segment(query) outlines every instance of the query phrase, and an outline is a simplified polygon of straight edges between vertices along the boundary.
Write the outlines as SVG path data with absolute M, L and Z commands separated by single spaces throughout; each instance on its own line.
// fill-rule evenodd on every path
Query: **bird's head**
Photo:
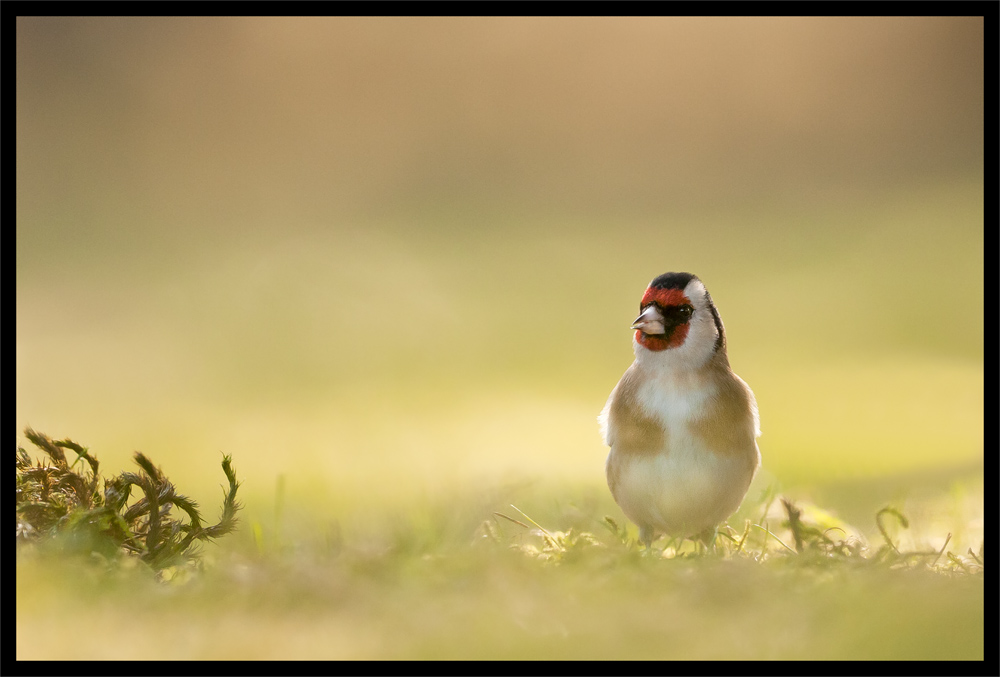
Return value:
M 692 366 L 699 366 L 720 351 L 725 355 L 725 337 L 723 323 L 707 290 L 698 277 L 689 273 L 665 273 L 652 280 L 642 297 L 639 316 L 630 327 L 635 330 L 634 343 L 637 358 L 647 351 L 656 354 L 661 354 L 672 361 L 679 360 Z

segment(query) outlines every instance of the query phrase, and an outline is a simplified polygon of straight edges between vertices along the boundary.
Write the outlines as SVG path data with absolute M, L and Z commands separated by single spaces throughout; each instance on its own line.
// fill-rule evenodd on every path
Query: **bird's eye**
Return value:
M 670 309 L 670 314 L 677 318 L 678 321 L 685 322 L 692 316 L 694 310 L 692 306 L 685 304 L 684 305 L 676 306 Z

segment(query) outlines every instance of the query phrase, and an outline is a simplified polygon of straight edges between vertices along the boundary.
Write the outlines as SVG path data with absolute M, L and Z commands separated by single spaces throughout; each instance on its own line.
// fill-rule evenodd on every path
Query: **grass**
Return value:
M 719 533 L 713 551 L 693 542 L 660 538 L 649 551 L 638 545 L 634 526 L 609 515 L 608 498 L 582 487 L 506 486 L 418 502 L 407 511 L 330 515 L 279 483 L 276 510 L 261 510 L 263 501 L 251 501 L 245 527 L 218 543 L 206 545 L 199 560 L 161 570 L 142 564 L 142 557 L 96 558 L 80 547 L 19 547 L 17 563 L 17 655 L 19 659 L 808 659 L 983 659 L 984 571 L 982 546 L 962 552 L 950 547 L 907 549 L 899 535 L 920 529 L 891 505 L 877 512 L 873 538 L 813 505 L 765 492 L 747 503 Z M 82 618 L 103 629 L 99 638 L 78 631 Z M 521 507 L 501 503 L 514 496 Z

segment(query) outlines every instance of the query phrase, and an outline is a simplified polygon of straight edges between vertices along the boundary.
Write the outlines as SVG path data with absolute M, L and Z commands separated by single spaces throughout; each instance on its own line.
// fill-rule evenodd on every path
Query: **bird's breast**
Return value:
M 718 389 L 713 382 L 699 379 L 687 378 L 683 379 L 663 377 L 645 380 L 637 390 L 636 402 L 646 415 L 658 421 L 665 429 L 678 433 L 685 431 L 691 423 L 703 417 L 708 406 L 716 394 Z
M 656 376 L 628 371 L 614 392 L 606 409 L 612 447 L 606 463 L 607 479 L 614 498 L 633 521 L 670 531 L 686 529 L 702 520 L 722 520 L 736 509 L 759 465 L 759 452 L 756 442 L 756 410 L 752 394 L 743 382 L 728 370 L 706 375 Z

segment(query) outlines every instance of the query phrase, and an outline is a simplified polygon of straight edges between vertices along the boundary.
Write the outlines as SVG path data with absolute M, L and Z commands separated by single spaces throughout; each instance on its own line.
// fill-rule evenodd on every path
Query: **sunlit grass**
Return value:
M 754 488 L 741 508 L 718 533 L 714 547 L 663 537 L 646 550 L 603 488 L 540 481 L 503 484 L 488 482 L 396 503 L 348 501 L 280 476 L 270 495 L 250 494 L 243 529 L 203 551 L 201 560 L 163 570 L 146 566 L 139 557 L 92 557 L 78 542 L 57 540 L 19 546 L 17 561 L 17 655 L 19 659 L 234 659 L 456 658 L 737 659 L 981 659 L 983 655 L 983 480 L 955 480 L 949 493 L 882 508 L 863 525 L 840 520 L 834 507 L 779 497 L 773 487 Z M 114 641 L 52 641 L 54 637 L 70 636 L 84 615 Z
M 23 550 L 17 560 L 17 658 L 94 658 L 341 659 L 345 658 L 892 659 L 983 659 L 983 550 L 939 552 L 923 547 L 914 555 L 901 542 L 897 514 L 882 514 L 887 537 L 816 521 L 815 507 L 799 503 L 803 524 L 822 531 L 804 531 L 800 554 L 779 499 L 766 504 L 749 500 L 710 554 L 688 542 L 657 541 L 649 554 L 636 545 L 634 528 L 621 519 L 613 530 L 604 526 L 608 501 L 588 489 L 493 487 L 459 496 L 421 501 L 406 511 L 325 515 L 302 504 L 294 492 L 284 493 L 280 509 L 248 514 L 249 527 L 206 551 L 202 569 L 165 582 L 143 567 L 106 568 L 78 558 L 54 559 Z M 82 615 L 101 627 L 107 642 L 51 640 L 71 635 Z

